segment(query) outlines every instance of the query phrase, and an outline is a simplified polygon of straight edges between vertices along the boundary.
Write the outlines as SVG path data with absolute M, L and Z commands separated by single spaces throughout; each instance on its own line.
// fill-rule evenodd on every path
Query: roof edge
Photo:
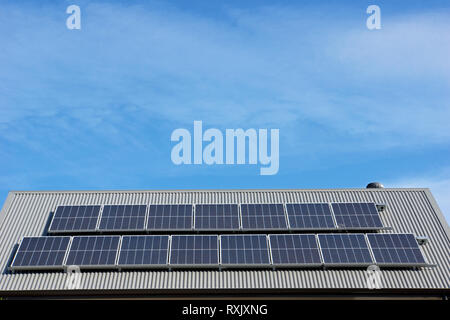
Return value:
M 432 193 L 430 189 L 426 189 L 425 192 L 428 200 L 429 200 L 432 207 L 436 215 L 446 234 L 449 241 L 450 241 L 450 229 L 447 221 L 437 202 Z
M 0 211 L 0 228 L 2 227 L 4 220 L 6 216 L 6 212 L 9 208 L 15 195 L 15 192 L 13 191 L 9 191 L 6 199 Z
M 356 188 L 338 188 L 316 189 L 297 189 L 293 188 L 277 189 L 210 189 L 204 188 L 206 189 L 116 189 L 78 190 L 12 190 L 8 193 L 16 194 L 21 193 L 33 194 L 64 193 L 100 193 L 135 192 L 153 192 L 157 193 L 170 192 L 293 192 L 328 192 L 332 191 L 336 192 L 341 191 L 378 192 L 397 191 L 429 191 L 429 188 L 383 188 L 378 189 Z

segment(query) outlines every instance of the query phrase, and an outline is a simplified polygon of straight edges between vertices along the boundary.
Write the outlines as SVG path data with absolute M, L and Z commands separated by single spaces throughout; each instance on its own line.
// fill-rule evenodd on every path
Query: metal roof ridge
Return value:
M 399 191 L 426 191 L 430 188 L 388 188 L 378 189 L 356 188 L 344 188 L 304 189 L 287 188 L 279 189 L 272 189 L 266 188 L 268 189 L 93 189 L 79 190 L 81 189 L 73 190 L 33 190 L 12 190 L 8 192 L 16 194 L 19 193 L 36 194 L 59 193 L 96 193 L 139 192 L 155 192 L 159 193 L 168 192 L 339 192 L 343 191 L 374 192 Z

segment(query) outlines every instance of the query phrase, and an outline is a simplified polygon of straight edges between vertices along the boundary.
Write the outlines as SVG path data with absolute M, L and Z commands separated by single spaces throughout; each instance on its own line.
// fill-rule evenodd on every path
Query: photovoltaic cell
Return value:
M 124 236 L 123 235 L 118 264 L 120 266 L 133 266 L 137 267 L 142 266 L 149 266 L 166 265 L 168 261 L 169 236 L 165 235 L 144 235 L 142 236 Z
M 321 265 L 321 261 L 319 249 L 316 240 L 316 236 L 313 234 L 273 234 L 269 235 L 270 241 L 270 245 L 272 256 L 272 263 L 275 265 Z
M 192 217 L 193 213 L 192 209 L 192 205 L 149 205 L 149 213 L 147 225 L 147 230 L 192 230 Z
M 114 231 L 121 230 L 123 231 L 127 230 L 131 231 L 138 230 L 144 230 L 147 205 L 105 205 L 102 213 L 100 222 L 99 229 L 104 231 L 109 230 Z
M 425 265 L 426 263 L 418 244 L 413 234 L 369 234 L 367 235 L 376 263 L 380 265 L 407 265 L 416 266 Z
M 95 205 L 89 205 L 85 206 L 59 206 L 56 211 L 52 220 L 49 230 L 49 232 L 70 232 L 91 231 L 95 230 L 99 215 L 101 206 Z
M 240 265 L 244 266 L 249 265 L 266 265 L 270 263 L 269 251 L 267 243 L 266 235 L 221 235 L 221 265 Z
M 333 203 L 332 206 L 336 221 L 339 228 L 353 229 L 379 229 L 383 228 L 383 225 L 376 207 L 375 203 Z
M 237 204 L 200 204 L 195 206 L 195 229 L 200 230 L 239 230 L 239 212 Z
M 287 229 L 286 219 L 285 216 L 283 206 L 282 204 L 241 204 L 242 228 L 245 229 L 257 229 L 261 230 L 282 229 Z
M 22 240 L 11 266 L 12 269 L 47 269 L 62 268 L 63 266 L 64 258 L 70 241 L 70 237 L 24 237 Z
M 73 238 L 66 264 L 69 265 L 74 265 L 82 267 L 110 267 L 115 265 L 115 260 L 117 255 L 119 244 L 120 236 L 77 236 Z
M 323 257 L 324 263 L 332 265 L 369 265 L 373 263 L 365 238 L 363 234 L 319 234 L 318 237 Z
M 319 203 L 317 204 L 286 204 L 287 215 L 291 229 L 336 229 L 333 219 L 329 204 L 323 203 Z
M 170 254 L 170 265 L 199 265 L 203 266 L 208 265 L 219 265 L 218 250 L 218 235 L 172 235 Z

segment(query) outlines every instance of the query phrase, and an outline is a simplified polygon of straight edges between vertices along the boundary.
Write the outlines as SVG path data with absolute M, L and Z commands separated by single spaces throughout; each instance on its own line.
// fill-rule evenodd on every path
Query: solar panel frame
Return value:
M 301 230 L 299 231 L 307 230 L 311 231 L 318 230 L 337 230 L 336 223 L 330 203 L 286 203 L 285 206 L 286 212 L 286 216 L 288 223 L 289 230 Z M 305 218 L 301 219 L 306 219 L 310 217 L 329 217 L 328 222 L 326 227 L 317 226 L 305 227 L 298 227 L 292 225 L 298 225 L 297 221 L 297 217 L 301 217 L 302 215 L 294 213 L 292 215 L 290 212 L 291 205 L 293 210 L 296 210 L 294 206 L 304 207 L 305 206 L 322 206 L 327 209 L 328 207 L 329 215 L 322 214 L 310 215 L 304 215 Z M 310 208 L 308 208 L 308 213 L 310 212 Z M 322 218 L 325 220 L 327 218 Z
M 271 261 L 273 266 L 278 267 L 294 268 L 299 267 L 310 267 L 312 268 L 317 267 L 321 267 L 323 264 L 323 259 L 318 241 L 316 234 L 269 234 L 268 237 L 269 246 Z M 275 262 L 279 259 L 277 258 L 274 259 L 274 245 L 272 245 L 274 239 L 280 237 L 287 237 L 296 238 L 294 237 L 303 238 L 309 238 L 308 242 L 312 241 L 315 246 L 314 248 L 288 248 L 276 249 L 281 250 L 291 251 L 298 250 L 303 251 L 310 250 L 311 252 L 316 251 L 317 255 L 318 261 L 309 263 L 307 262 L 291 262 L 293 263 L 285 262 Z M 305 253 L 302 251 L 302 255 Z M 297 258 L 297 253 L 295 253 L 295 254 Z
M 74 265 L 80 267 L 80 269 L 117 269 L 117 260 L 119 256 L 120 252 L 120 248 L 122 237 L 118 235 L 107 235 L 109 236 L 101 235 L 90 235 L 88 236 L 76 236 L 72 237 L 72 241 L 67 253 L 65 264 L 67 266 Z M 71 255 L 73 251 L 84 252 L 84 257 L 87 252 L 100 251 L 100 254 L 106 251 L 111 251 L 111 255 L 115 254 L 114 255 L 114 263 L 107 263 L 87 264 L 82 261 L 82 263 L 75 263 L 78 261 L 71 261 Z M 100 239 L 100 238 L 105 240 L 110 238 L 112 243 L 115 240 L 117 240 L 117 245 L 114 245 L 114 247 L 108 250 L 96 250 L 88 249 L 90 250 L 82 249 L 74 249 L 74 245 L 77 239 L 86 239 L 88 241 L 95 238 Z M 76 255 L 74 259 L 78 258 Z
M 58 206 L 54 213 L 50 224 L 48 230 L 48 234 L 67 234 L 90 233 L 97 231 L 98 220 L 99 222 L 102 206 L 100 205 L 64 205 L 62 206 Z M 76 217 L 61 217 L 57 216 L 59 208 L 83 208 L 83 207 L 88 208 L 92 208 L 92 212 L 96 210 L 99 211 L 91 217 L 87 217 L 83 216 L 78 218 Z M 75 223 L 75 220 L 89 219 L 92 220 L 89 224 L 93 226 L 89 228 L 67 228 L 68 225 L 70 225 L 70 219 L 74 220 L 71 224 Z M 67 220 L 65 224 L 66 228 L 59 228 L 55 229 L 56 220 L 59 224 L 62 220 Z M 62 209 L 63 211 L 64 214 L 64 209 Z M 95 226 L 94 223 L 94 219 L 95 221 Z
M 119 251 L 116 262 L 119 269 L 156 269 L 167 268 L 169 263 L 170 247 L 170 235 L 128 235 L 126 236 L 122 236 Z M 131 264 L 126 264 L 121 262 L 122 253 L 126 251 L 132 251 L 129 249 L 124 250 L 123 246 L 125 238 L 143 238 L 150 239 L 162 238 L 165 242 L 164 238 L 168 239 L 167 240 L 166 245 L 166 249 L 155 249 L 157 250 L 166 251 L 165 256 L 165 263 L 155 263 L 149 264 L 150 263 L 135 264 L 137 263 Z M 137 250 L 146 251 L 146 249 L 135 249 Z
M 71 242 L 71 237 L 67 236 L 50 236 L 46 237 L 22 237 L 15 253 L 13 260 L 8 268 L 13 271 L 23 271 L 58 270 L 63 270 L 67 252 Z M 25 250 L 25 252 L 40 252 L 39 260 L 40 259 L 44 251 L 50 252 L 54 252 L 59 251 L 60 253 L 58 259 L 61 259 L 61 264 L 55 264 L 47 265 L 43 264 L 35 265 L 30 264 L 24 265 L 17 265 L 17 260 L 20 256 L 19 255 L 22 251 L 26 239 L 34 239 L 45 240 L 49 239 L 56 240 L 62 240 L 60 244 L 59 243 L 60 250 L 38 250 L 40 251 L 32 250 Z M 68 241 L 67 242 L 64 247 L 64 241 Z M 47 240 L 44 244 L 47 245 Z M 54 244 L 53 240 L 52 247 Z M 22 255 L 25 256 L 26 253 Z M 22 258 L 22 262 L 24 258 Z
M 380 266 L 387 267 L 420 267 L 429 266 L 429 264 L 418 243 L 417 243 L 415 235 L 410 233 L 383 233 L 381 234 L 368 234 L 366 235 L 369 247 L 371 250 L 375 263 Z M 398 255 L 399 249 L 406 251 L 415 251 L 421 256 L 419 256 L 424 262 L 387 262 L 381 261 L 383 257 L 381 251 L 391 250 L 395 250 Z M 393 242 L 397 242 L 400 243 L 400 239 L 397 237 L 403 236 L 407 242 L 409 242 L 409 247 L 402 245 L 398 247 L 389 247 L 391 246 L 380 247 L 378 244 L 379 241 L 374 240 L 376 238 L 384 238 L 383 241 L 386 245 L 386 238 Z M 404 252 L 405 256 L 406 258 L 406 253 Z M 372 238 L 374 241 L 370 240 Z
M 252 203 L 240 203 L 241 221 L 241 230 L 258 230 L 271 231 L 288 230 L 288 223 L 284 206 L 282 203 L 263 203 L 265 204 L 257 203 L 258 204 Z M 278 214 L 274 215 L 270 214 L 266 215 L 267 209 L 262 209 L 266 207 L 271 211 L 270 206 L 274 206 L 273 209 L 278 213 L 282 211 L 284 215 Z M 265 225 L 265 219 L 269 219 L 271 226 L 267 227 Z M 275 224 L 278 224 L 278 227 L 274 226 L 273 219 L 277 219 Z M 244 214 L 244 207 L 248 210 Z M 262 220 L 263 227 L 259 225 Z M 249 211 L 254 211 L 255 213 L 251 212 Z M 260 214 L 256 214 L 257 211 Z M 252 217 L 254 220 L 253 222 Z
M 233 203 L 225 204 L 219 204 L 215 203 L 213 204 L 195 204 L 194 206 L 193 229 L 203 231 L 220 231 L 241 230 L 241 216 L 240 211 L 239 204 L 231 204 Z M 207 227 L 199 227 L 198 219 L 202 217 L 207 217 L 204 215 L 198 215 L 197 208 L 206 208 L 206 206 L 213 206 L 220 207 L 229 206 L 230 211 L 233 211 L 233 208 L 237 210 L 235 212 L 231 212 L 229 216 L 226 216 L 226 214 L 223 214 L 223 219 L 230 218 L 231 227 L 219 227 L 215 228 Z M 209 219 L 215 219 L 214 218 Z
M 154 232 L 162 232 L 192 231 L 194 222 L 194 204 L 149 204 L 148 207 L 147 219 L 145 227 L 145 231 Z M 187 207 L 187 211 L 190 212 L 190 219 L 189 223 L 185 223 L 185 224 L 182 228 L 174 227 L 168 226 L 170 227 L 164 227 L 158 228 L 154 227 L 150 227 L 150 224 L 154 224 L 153 221 L 155 218 L 159 218 L 163 219 L 167 217 L 165 217 L 160 215 L 152 216 L 152 208 L 162 208 L 165 207 L 177 207 L 183 206 Z M 167 218 L 173 218 L 177 221 L 177 219 L 189 219 L 187 214 L 185 217 L 177 218 L 171 215 Z M 169 219 L 169 224 L 171 223 Z
M 148 213 L 148 206 L 144 204 L 138 204 L 140 205 L 133 204 L 135 205 L 103 205 L 103 207 L 98 222 L 97 231 L 102 232 L 135 232 L 146 231 L 146 225 Z M 113 219 L 118 220 L 116 219 L 122 218 L 122 224 L 125 217 L 131 219 L 136 217 L 136 219 L 142 219 L 142 227 L 130 228 L 115 228 L 103 227 L 103 222 L 108 220 Z M 145 207 L 143 216 L 137 216 L 132 215 L 128 216 L 121 215 L 114 218 L 111 216 L 104 218 L 105 209 L 113 208 L 111 207 L 117 207 L 116 210 L 123 207 L 130 209 L 138 209 L 140 212 Z M 136 223 L 139 224 L 139 222 Z
M 340 202 L 338 203 L 331 203 L 331 207 L 337 228 L 343 230 L 380 230 L 385 229 L 379 213 L 375 203 L 367 202 L 353 202 Z M 349 206 L 360 206 L 363 211 L 362 206 L 367 206 L 368 211 L 375 209 L 372 213 L 344 214 L 342 212 L 342 208 L 337 209 L 337 207 Z M 351 222 L 351 224 L 354 224 L 351 219 L 357 219 L 359 226 L 347 225 L 347 222 Z M 366 222 L 365 226 L 361 226 L 360 220 L 364 220 Z M 372 219 L 373 224 L 367 223 L 369 219 Z M 356 210 L 358 209 L 352 208 L 350 209 L 358 211 Z M 348 207 L 344 209 L 348 211 Z
M 360 233 L 325 233 L 323 234 L 318 234 L 317 236 L 320 249 L 324 266 L 333 267 L 365 267 L 375 264 L 369 244 L 364 234 Z M 328 256 L 332 256 L 332 253 L 327 253 L 327 250 L 331 251 L 332 250 L 352 250 L 356 258 L 355 250 L 360 250 L 362 255 L 362 251 L 368 251 L 365 252 L 366 258 L 370 258 L 370 262 L 369 260 L 361 262 L 334 262 L 332 261 L 328 262 Z M 349 239 L 353 237 L 358 238 L 358 247 L 343 247 L 329 248 L 328 246 L 324 246 L 325 242 L 320 239 L 325 237 L 341 237 L 340 241 L 344 242 L 342 239 L 346 237 Z M 347 255 L 347 251 L 345 254 Z
M 218 268 L 220 264 L 220 235 L 194 235 L 190 234 L 188 235 L 174 235 L 170 236 L 170 245 L 168 265 L 171 268 L 194 268 L 198 269 L 205 268 Z M 174 263 L 172 254 L 174 251 L 173 243 L 175 238 L 178 237 L 196 238 L 200 239 L 202 237 L 206 238 L 210 237 L 210 238 L 215 238 L 216 245 L 216 249 L 205 249 L 205 250 L 215 252 L 217 253 L 217 263 Z M 179 252 L 185 249 L 175 249 Z M 203 250 L 201 249 L 186 249 L 189 250 Z M 213 240 L 212 244 L 214 243 L 214 239 Z
M 224 268 L 269 268 L 273 267 L 271 258 L 270 247 L 267 234 L 240 234 L 236 235 L 230 234 L 226 234 L 224 235 L 220 235 L 220 266 Z M 267 254 L 267 263 L 261 262 L 256 263 L 245 261 L 233 263 L 224 263 L 224 251 L 231 251 L 242 250 L 253 251 L 257 250 Z M 230 249 L 224 249 L 224 243 L 223 239 L 228 237 L 245 238 L 255 238 L 259 237 L 259 240 L 261 243 L 264 237 L 265 249 L 265 251 L 263 247 L 260 249 L 251 248 L 243 249 L 237 248 L 232 250 Z M 261 260 L 264 258 L 261 254 Z

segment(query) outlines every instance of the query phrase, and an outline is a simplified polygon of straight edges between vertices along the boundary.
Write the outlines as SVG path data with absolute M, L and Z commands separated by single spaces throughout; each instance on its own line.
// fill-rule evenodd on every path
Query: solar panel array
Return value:
M 212 265 L 219 265 L 218 236 L 216 235 L 174 235 L 172 238 L 169 263 L 172 265 L 192 265 L 190 266 L 199 265 L 203 266 Z
M 81 233 L 115 232 L 178 231 L 229 231 L 238 230 L 247 231 L 270 230 L 331 230 L 335 229 L 350 230 L 377 230 L 383 227 L 376 205 L 372 203 L 313 203 L 309 204 L 301 203 L 290 203 L 285 204 L 195 204 L 175 204 L 143 205 L 65 206 L 58 207 L 55 213 L 48 233 L 55 234 L 64 233 L 68 234 Z
M 123 236 L 118 263 L 119 266 L 124 267 L 149 267 L 166 265 L 168 261 L 169 243 L 169 236 L 165 235 L 146 235 L 144 236 Z
M 192 223 L 193 205 L 149 205 L 149 213 L 147 225 L 147 230 L 192 230 Z
M 119 246 L 120 236 L 77 236 L 73 238 L 68 254 L 66 265 L 74 265 L 87 268 L 90 267 L 113 267 L 116 263 L 116 259 Z
M 145 230 L 145 224 L 147 205 L 105 205 L 102 212 L 99 228 L 99 230 L 106 231 L 113 231 L 117 230 L 126 231 Z
M 341 234 L 274 234 L 174 235 L 88 236 L 60 237 L 25 237 L 21 242 L 11 266 L 11 270 L 44 270 L 61 269 L 65 266 L 76 265 L 82 269 L 99 268 L 103 269 L 144 268 L 198 267 L 208 268 L 221 267 L 225 268 L 238 267 L 316 267 L 320 266 L 339 267 L 366 267 L 373 264 L 389 267 L 422 267 L 428 265 L 413 234 Z
M 22 240 L 11 266 L 14 269 L 18 270 L 25 269 L 23 270 L 44 269 L 50 269 L 62 267 L 67 249 L 70 242 L 70 237 L 27 237 Z
M 364 234 L 319 234 L 318 236 L 325 266 L 326 265 L 334 265 L 338 266 L 353 265 L 367 265 L 374 264 Z
M 89 205 L 87 206 L 59 206 L 54 214 L 51 224 L 49 228 L 49 232 L 72 232 L 95 231 L 100 212 L 101 206 L 97 205 Z
M 237 204 L 200 204 L 195 206 L 195 220 L 194 229 L 199 230 L 234 230 L 239 229 L 240 220 L 239 215 L 239 208 Z
M 414 266 L 421 265 L 426 265 L 426 263 L 415 238 L 413 234 L 371 234 L 367 235 L 376 263 L 380 265 L 392 266 L 399 265 L 410 265 Z
M 221 235 L 221 261 L 222 265 L 237 265 L 241 266 L 258 265 L 266 265 L 270 264 L 269 251 L 266 235 Z
M 289 220 L 290 229 L 334 229 L 335 225 L 329 204 L 325 203 L 320 204 L 286 204 L 287 215 Z
M 334 214 L 338 228 L 351 229 L 379 229 L 383 227 L 378 211 L 374 203 L 333 203 L 332 206 Z
M 44 270 L 61 269 L 66 266 L 75 265 L 83 269 L 129 269 L 201 267 L 205 268 L 262 267 L 361 267 L 375 264 L 388 267 L 416 267 L 428 265 L 414 236 L 410 234 L 325 233 L 319 234 L 300 233 L 282 234 L 194 234 L 150 235 L 142 233 L 209 231 L 263 231 L 360 230 L 376 230 L 384 228 L 376 206 L 372 203 L 305 203 L 229 204 L 92 205 L 62 206 L 57 207 L 49 228 L 49 234 L 68 234 L 73 236 L 26 237 L 22 239 L 11 265 L 11 270 Z M 77 233 L 116 232 L 120 235 L 77 235 Z M 142 234 L 124 236 L 126 232 Z
M 241 204 L 242 229 L 251 230 L 266 230 L 283 229 L 287 229 L 286 217 L 284 211 L 283 204 Z
M 321 265 L 320 251 L 314 234 L 295 234 L 283 235 L 273 234 L 269 236 L 273 265 L 295 265 L 299 264 L 304 265 Z

